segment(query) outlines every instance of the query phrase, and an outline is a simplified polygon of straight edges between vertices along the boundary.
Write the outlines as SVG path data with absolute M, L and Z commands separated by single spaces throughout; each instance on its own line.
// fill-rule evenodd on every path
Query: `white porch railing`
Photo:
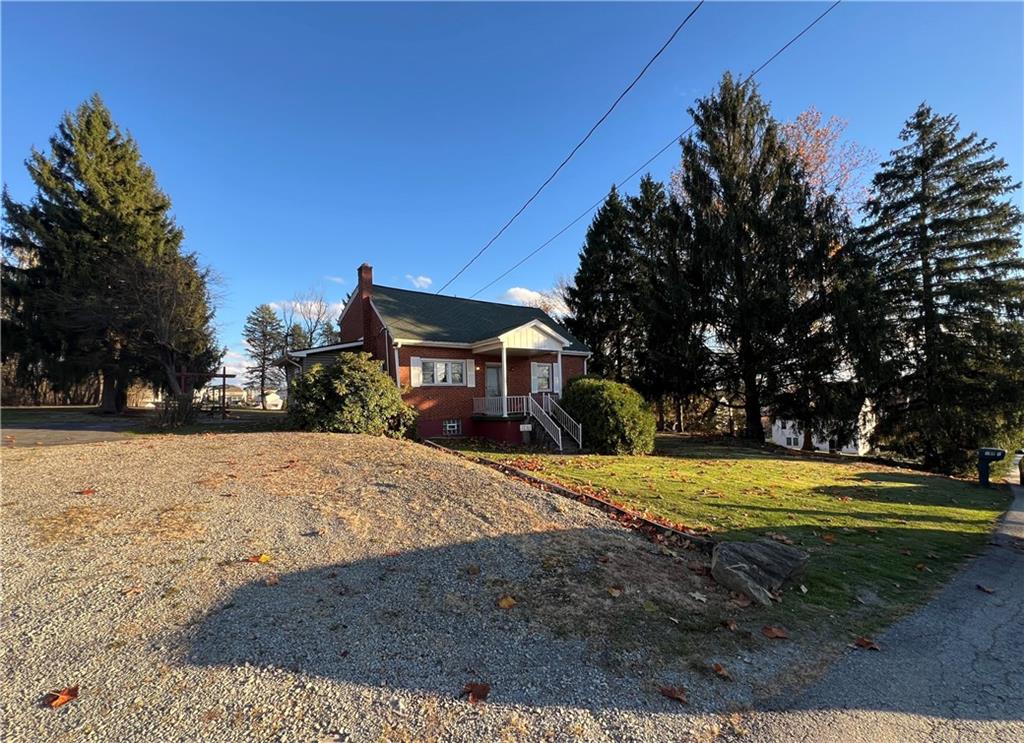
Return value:
M 528 396 L 529 409 L 530 415 L 538 421 L 555 442 L 560 452 L 562 449 L 562 431 L 554 420 L 547 413 L 542 405 L 535 400 L 532 396 Z
M 473 413 L 498 417 L 506 415 L 525 415 L 528 411 L 528 396 L 508 396 L 504 398 L 500 396 L 493 397 L 474 398 Z M 503 408 L 503 400 L 507 402 Z
M 576 442 L 578 446 L 582 447 L 582 426 L 565 412 L 558 404 L 550 394 L 543 397 L 543 408 L 566 432 Z

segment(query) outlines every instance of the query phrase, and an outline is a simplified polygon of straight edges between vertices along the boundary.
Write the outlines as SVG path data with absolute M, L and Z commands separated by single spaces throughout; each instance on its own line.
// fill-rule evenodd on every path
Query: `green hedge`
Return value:
M 594 377 L 579 377 L 572 380 L 565 386 L 560 403 L 569 415 L 582 424 L 584 445 L 589 449 L 608 454 L 650 454 L 654 448 L 656 424 L 654 415 L 640 394 L 628 385 Z
M 382 371 L 381 364 L 366 353 L 341 353 L 336 362 L 327 366 L 318 364 L 291 381 L 288 403 L 288 418 L 293 427 L 302 430 L 323 432 L 358 433 L 399 437 L 410 431 L 415 423 L 415 411 L 401 399 L 400 391 L 390 377 Z

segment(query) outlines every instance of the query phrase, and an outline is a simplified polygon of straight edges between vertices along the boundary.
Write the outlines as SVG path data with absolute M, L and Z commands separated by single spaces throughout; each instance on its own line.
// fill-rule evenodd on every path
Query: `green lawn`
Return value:
M 470 452 L 534 469 L 539 476 L 569 486 L 594 488 L 621 504 L 692 528 L 711 531 L 716 538 L 742 540 L 777 534 L 812 554 L 807 575 L 801 581 L 807 591 L 791 585 L 781 605 L 765 613 L 794 622 L 824 617 L 843 618 L 864 630 L 884 624 L 921 602 L 940 586 L 965 558 L 985 547 L 994 522 L 1010 502 L 1007 487 L 984 489 L 974 483 L 866 463 L 800 455 L 768 448 L 698 444 L 680 436 L 664 435 L 659 437 L 655 455 L 645 457 L 584 455 L 577 456 L 489 449 L 471 441 L 461 445 Z

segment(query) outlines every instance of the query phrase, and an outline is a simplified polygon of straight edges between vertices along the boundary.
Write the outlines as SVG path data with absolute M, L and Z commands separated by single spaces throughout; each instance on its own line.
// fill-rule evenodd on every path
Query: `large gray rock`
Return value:
M 752 542 L 721 542 L 713 548 L 711 572 L 716 581 L 733 591 L 744 594 L 766 606 L 771 605 L 773 595 L 786 581 L 803 572 L 810 555 L 797 548 L 768 539 L 759 539 Z

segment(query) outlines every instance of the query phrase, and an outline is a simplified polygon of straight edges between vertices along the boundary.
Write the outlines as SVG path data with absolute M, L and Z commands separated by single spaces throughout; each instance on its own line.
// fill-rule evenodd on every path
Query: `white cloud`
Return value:
M 522 287 L 511 287 L 506 292 L 503 298 L 505 301 L 527 306 L 540 308 L 556 318 L 563 317 L 568 314 L 568 308 L 562 298 L 549 291 L 544 292 Z
M 229 379 L 227 383 L 242 386 L 245 380 L 245 367 L 252 365 L 252 361 L 243 351 L 239 351 L 229 348 L 221 360 L 218 366 L 222 367 L 227 366 L 227 373 L 236 375 L 235 379 Z
M 346 283 L 346 279 L 344 277 L 338 276 L 327 275 L 323 277 L 326 280 L 338 284 L 342 284 Z
M 432 278 L 423 275 L 415 276 L 409 274 L 404 275 L 412 284 L 415 288 L 422 289 L 428 288 L 433 284 Z

